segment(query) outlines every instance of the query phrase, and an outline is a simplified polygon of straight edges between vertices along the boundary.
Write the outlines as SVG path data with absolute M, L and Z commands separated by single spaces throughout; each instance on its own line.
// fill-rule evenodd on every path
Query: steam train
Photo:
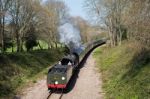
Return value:
M 81 48 L 73 49 L 75 50 L 71 52 L 73 53 L 66 55 L 68 56 L 64 56 L 61 60 L 62 61 L 60 61 L 51 68 L 49 69 L 47 77 L 47 84 L 48 90 L 59 89 L 66 89 L 67 87 L 67 85 L 70 79 L 74 73 L 76 69 L 77 69 L 79 64 L 85 55 L 95 48 L 106 43 L 106 39 L 100 39 L 102 40 L 97 40 L 90 43 L 85 44 L 85 49 Z

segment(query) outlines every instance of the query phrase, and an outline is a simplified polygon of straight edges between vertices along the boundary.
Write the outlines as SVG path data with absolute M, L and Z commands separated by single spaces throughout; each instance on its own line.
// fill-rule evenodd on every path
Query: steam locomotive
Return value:
M 75 49 L 74 50 L 71 54 L 70 54 L 66 56 L 65 56 L 60 60 L 62 61 L 60 61 L 51 68 L 49 69 L 47 77 L 47 84 L 48 90 L 59 89 L 66 89 L 67 87 L 67 85 L 70 79 L 74 73 L 76 69 L 77 69 L 79 64 L 85 55 L 95 48 L 106 43 L 106 39 L 99 39 L 101 40 L 97 40 L 90 43 L 88 43 L 84 46 L 86 46 L 85 49 L 81 48 L 82 47 Z

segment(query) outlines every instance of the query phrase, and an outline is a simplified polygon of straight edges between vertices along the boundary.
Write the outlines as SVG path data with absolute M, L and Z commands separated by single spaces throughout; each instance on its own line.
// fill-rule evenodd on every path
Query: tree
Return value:
M 6 16 L 7 16 L 8 10 L 9 9 L 11 0 L 0 0 L 0 46 L 3 53 L 5 49 L 5 47 L 4 43 L 5 45 L 4 41 L 5 37 L 4 39 L 5 32 L 4 34 L 5 30 Z
M 44 3 L 40 0 L 0 0 L 0 46 L 2 49 L 3 52 L 7 47 L 6 48 L 5 44 L 8 44 L 8 42 L 11 42 L 17 46 L 17 52 L 23 51 L 23 46 L 25 42 L 27 42 L 26 36 L 28 35 L 28 38 L 30 35 L 32 39 L 33 35 L 35 36 L 38 41 L 40 39 L 48 42 L 49 48 L 57 47 L 57 43 L 59 42 L 58 27 L 64 22 L 60 20 L 65 19 L 68 13 L 67 14 L 68 9 L 66 5 L 65 5 L 63 1 L 51 0 L 44 1 L 47 3 Z M 28 33 L 31 29 L 31 27 L 34 28 L 34 33 L 32 32 L 31 31 L 29 36 L 28 34 Z M 6 29 L 10 30 L 9 31 L 9 33 L 4 31 L 8 31 Z M 11 45 L 12 47 L 12 52 L 13 50 L 13 45 Z M 8 39 L 9 37 L 9 41 Z
M 129 5 L 128 9 L 126 9 L 126 13 L 125 13 L 127 17 L 124 17 L 126 21 L 125 24 L 128 28 L 128 37 L 129 39 L 133 39 L 139 42 L 143 45 L 148 46 L 146 47 L 150 47 L 150 22 L 149 24 L 150 18 L 150 4 L 149 0 L 131 0 L 133 1 L 129 1 L 128 5 Z
M 37 30 L 38 30 L 40 34 L 40 38 L 45 40 L 48 44 L 49 48 L 53 48 L 55 43 L 55 47 L 57 47 L 57 43 L 59 42 L 59 38 L 58 27 L 63 23 L 62 20 L 64 20 L 67 14 L 67 8 L 65 4 L 63 3 L 65 2 L 53 0 L 48 0 L 44 3 L 45 4 L 41 6 L 37 17 L 36 17 L 38 21 L 37 20 L 38 25 L 37 28 L 38 26 Z
M 150 34 L 149 36 L 150 31 L 149 26 L 150 28 L 149 20 L 150 22 L 150 4 L 149 0 L 88 0 L 88 1 L 86 5 L 89 12 L 95 17 L 96 17 L 97 22 L 107 28 L 108 33 L 110 38 L 111 44 L 112 46 L 121 44 L 121 42 L 122 40 L 127 38 L 128 39 L 136 40 L 136 41 L 149 47 L 150 45 Z
M 93 15 L 96 16 L 96 20 L 98 20 L 97 22 L 101 25 L 106 27 L 107 28 L 111 43 L 112 46 L 115 46 L 121 44 L 122 38 L 124 34 L 126 31 L 126 30 L 123 24 L 124 20 L 122 18 L 122 12 L 123 14 L 125 7 L 126 9 L 126 4 L 128 0 L 89 0 L 86 5 L 90 12 L 92 12 Z
M 14 0 L 12 3 L 12 8 L 11 6 L 10 12 L 12 19 L 12 23 L 16 26 L 14 27 L 16 40 L 17 46 L 17 52 L 22 51 L 23 49 L 22 47 L 23 45 L 25 33 L 27 32 L 30 27 L 29 27 L 32 23 L 34 20 L 35 14 L 36 16 L 35 11 L 36 9 L 34 8 L 36 8 L 34 4 L 37 2 L 33 0 Z

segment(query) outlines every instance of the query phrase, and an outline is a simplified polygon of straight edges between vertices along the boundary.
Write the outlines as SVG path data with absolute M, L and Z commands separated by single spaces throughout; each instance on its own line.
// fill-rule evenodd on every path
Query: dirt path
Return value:
M 81 68 L 77 79 L 75 84 L 72 90 L 69 92 L 63 95 L 61 99 L 103 99 L 103 94 L 101 89 L 101 85 L 102 83 L 100 79 L 100 74 L 96 71 L 95 62 L 92 56 L 93 55 L 90 55 L 85 64 L 83 68 Z M 46 84 L 46 80 L 42 80 L 35 84 L 36 85 L 25 90 L 23 94 L 25 94 L 20 98 L 23 99 L 47 99 L 48 93 Z M 51 94 L 53 95 L 49 98 L 52 99 L 59 99 L 60 95 L 61 94 Z

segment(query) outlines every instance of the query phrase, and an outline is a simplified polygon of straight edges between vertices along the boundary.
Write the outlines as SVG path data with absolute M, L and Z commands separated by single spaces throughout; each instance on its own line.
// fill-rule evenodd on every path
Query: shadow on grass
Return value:
M 150 62 L 150 51 L 145 49 L 143 51 L 142 49 L 139 53 L 135 53 L 135 54 L 132 59 L 129 63 L 129 64 L 126 65 L 131 67 L 129 67 L 130 69 L 123 75 L 122 79 L 126 78 L 127 77 L 132 78 L 136 76 L 141 70 L 143 68 L 146 66 L 150 66 L 146 64 L 149 64 Z

